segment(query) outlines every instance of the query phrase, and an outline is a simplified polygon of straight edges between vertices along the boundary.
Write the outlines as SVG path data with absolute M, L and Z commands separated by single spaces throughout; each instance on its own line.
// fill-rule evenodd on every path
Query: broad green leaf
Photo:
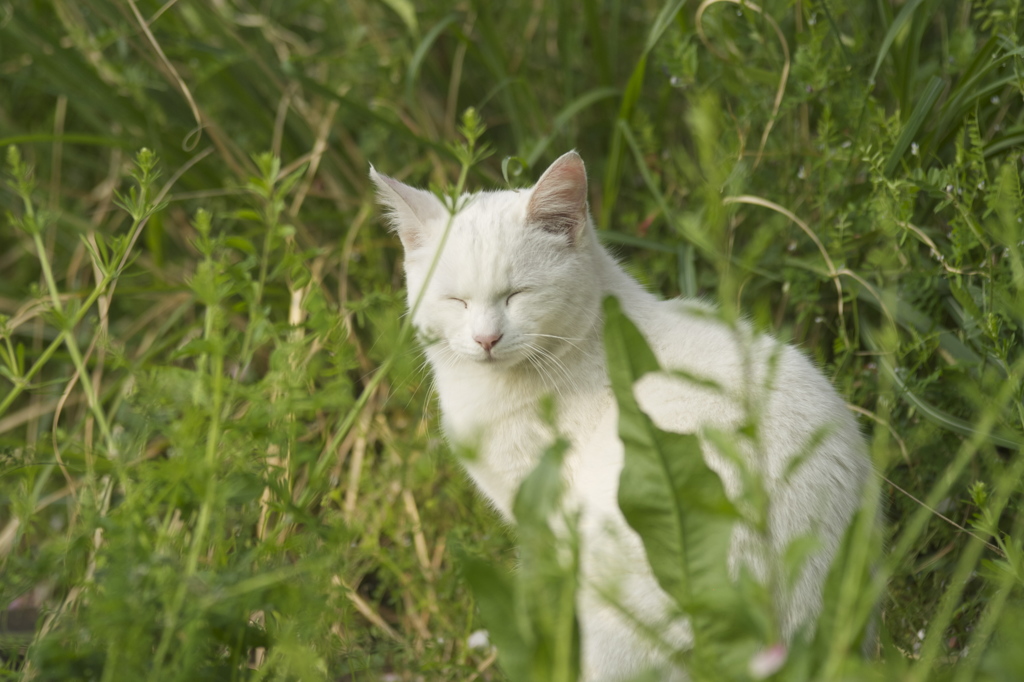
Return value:
M 471 588 L 484 623 L 487 627 L 491 642 L 497 647 L 501 667 L 511 680 L 528 680 L 534 642 L 530 641 L 528 632 L 524 633 L 520 626 L 519 619 L 515 618 L 517 593 L 514 576 L 476 557 L 462 556 L 460 562 L 464 576 Z
M 661 432 L 640 408 L 633 394 L 633 384 L 646 374 L 660 369 L 657 361 L 638 328 L 624 315 L 616 298 L 605 299 L 605 342 L 610 380 L 619 408 L 619 433 L 626 454 L 618 494 L 619 505 L 629 525 L 641 536 L 649 563 L 659 584 L 690 617 L 694 631 L 693 668 L 703 668 L 714 661 L 723 670 L 742 670 L 757 643 L 749 633 L 754 629 L 744 614 L 741 592 L 729 577 L 728 560 L 732 531 L 739 514 L 727 497 L 720 477 L 705 464 L 697 435 Z
M 521 564 L 514 575 L 474 558 L 462 557 L 463 571 L 477 600 L 483 620 L 498 651 L 500 665 L 511 680 L 537 682 L 575 682 L 579 676 L 580 633 L 575 613 L 578 555 L 572 520 L 563 516 L 559 504 L 564 486 L 560 471 L 567 444 L 560 440 L 543 454 L 538 464 L 522 483 L 515 499 L 514 509 L 519 537 Z M 556 535 L 552 525 L 565 531 Z
M 575 596 L 577 584 L 578 544 L 574 535 L 572 520 L 565 517 L 559 505 L 564 487 L 561 470 L 567 443 L 559 441 L 545 452 L 538 464 L 523 482 L 517 494 L 513 509 L 519 532 L 521 558 L 522 562 L 519 574 L 519 590 L 520 608 L 525 608 L 533 634 L 532 673 L 528 680 L 559 682 L 573 682 L 579 677 L 580 630 L 575 615 Z M 556 535 L 552 528 L 553 523 L 566 530 Z

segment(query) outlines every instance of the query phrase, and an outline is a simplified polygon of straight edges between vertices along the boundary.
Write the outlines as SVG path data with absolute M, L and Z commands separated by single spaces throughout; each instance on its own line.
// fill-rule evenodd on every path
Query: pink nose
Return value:
M 485 351 L 490 352 L 495 345 L 499 342 L 503 335 L 501 334 L 491 334 L 489 335 L 475 335 L 473 338 Z

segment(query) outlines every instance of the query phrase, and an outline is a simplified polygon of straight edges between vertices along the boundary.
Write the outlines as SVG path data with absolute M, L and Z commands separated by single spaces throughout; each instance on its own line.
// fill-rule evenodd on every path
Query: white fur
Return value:
M 717 391 L 665 374 L 648 375 L 633 388 L 640 405 L 662 430 L 703 434 L 708 428 L 734 429 L 745 414 L 740 401 L 745 394 L 761 409 L 759 449 L 747 453 L 750 466 L 761 473 L 770 496 L 769 541 L 741 526 L 734 533 L 732 563 L 744 562 L 762 579 L 769 574 L 789 540 L 814 529 L 822 542 L 790 593 L 777 595 L 784 633 L 788 636 L 819 613 L 824 576 L 840 539 L 859 502 L 860 492 L 870 467 L 856 423 L 823 375 L 797 350 L 725 325 L 695 303 L 658 300 L 627 275 L 599 244 L 586 209 L 586 180 L 582 160 L 572 151 L 556 161 L 532 189 L 480 193 L 462 198 L 468 202 L 453 220 L 445 248 L 437 255 L 449 214 L 434 196 L 370 171 L 406 251 L 405 266 L 410 306 L 423 294 L 413 321 L 424 339 L 440 399 L 445 434 L 454 444 L 476 448 L 479 456 L 465 463 L 468 473 L 497 510 L 510 521 L 514 494 L 555 434 L 537 413 L 538 400 L 547 394 L 556 397 L 556 428 L 572 444 L 565 461 L 566 505 L 580 512 L 582 588 L 577 601 L 582 633 L 584 678 L 587 682 L 624 680 L 650 666 L 664 665 L 665 653 L 638 632 L 603 595 L 609 594 L 674 647 L 687 647 L 690 635 L 685 621 L 671 619 L 670 601 L 652 576 L 639 537 L 628 527 L 617 505 L 617 484 L 623 464 L 623 448 L 617 434 L 617 408 L 607 381 L 602 334 L 602 298 L 613 294 L 648 341 L 663 367 L 716 381 L 725 391 Z M 741 482 L 736 468 L 702 439 L 706 461 L 719 473 L 732 499 L 742 499 Z M 822 428 L 828 433 L 809 459 L 787 475 L 787 462 Z M 500 337 L 489 353 L 475 338 Z M 770 387 L 765 386 L 772 357 L 776 366 Z M 427 274 L 436 255 L 436 270 L 428 281 Z

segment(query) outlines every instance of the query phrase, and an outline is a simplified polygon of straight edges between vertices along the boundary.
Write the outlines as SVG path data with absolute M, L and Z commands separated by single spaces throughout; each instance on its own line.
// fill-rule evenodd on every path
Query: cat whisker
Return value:
M 582 338 L 568 337 L 557 335 L 552 334 L 532 333 L 524 333 L 525 336 L 536 336 L 543 337 L 554 338 L 566 341 L 581 341 L 586 340 Z
M 578 390 L 578 385 L 576 380 L 562 361 L 556 356 L 546 349 L 532 344 L 525 344 L 528 349 L 533 352 L 530 354 L 540 363 L 555 370 L 562 379 L 568 388 L 574 391 Z M 545 371 L 541 373 L 548 382 L 553 384 L 560 397 L 564 398 L 560 391 L 559 382 L 555 381 L 550 372 Z
M 562 359 L 547 351 L 545 353 L 548 357 L 550 363 L 557 367 L 562 374 L 566 379 L 569 386 L 574 392 L 579 390 L 579 385 L 577 377 L 574 373 L 570 372 L 569 368 L 565 364 Z
M 437 349 L 441 352 L 437 359 L 445 369 L 454 368 L 460 357 L 446 344 L 444 345 L 439 345 Z
M 577 350 L 589 357 L 594 357 L 593 353 L 586 350 L 575 343 L 572 342 L 577 341 L 583 341 L 586 339 L 566 337 L 563 336 L 550 334 L 532 333 L 524 333 L 524 336 L 541 337 L 557 339 L 565 342 Z
M 535 369 L 539 375 L 543 377 L 546 383 L 553 387 L 560 400 L 564 400 L 565 397 L 562 392 L 559 382 L 553 380 L 553 378 L 547 370 L 542 361 L 544 357 L 538 353 L 533 352 L 526 354 L 526 358 Z M 540 350 L 528 345 L 527 347 L 532 351 Z

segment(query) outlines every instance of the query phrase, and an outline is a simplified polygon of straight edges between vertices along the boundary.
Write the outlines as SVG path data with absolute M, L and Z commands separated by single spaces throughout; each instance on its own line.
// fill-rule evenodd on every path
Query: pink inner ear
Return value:
M 586 210 L 587 186 L 585 168 L 581 159 L 576 153 L 570 152 L 557 160 L 542 176 L 534 188 L 527 210 L 527 220 L 550 232 L 566 234 L 573 240 L 585 222 Z

